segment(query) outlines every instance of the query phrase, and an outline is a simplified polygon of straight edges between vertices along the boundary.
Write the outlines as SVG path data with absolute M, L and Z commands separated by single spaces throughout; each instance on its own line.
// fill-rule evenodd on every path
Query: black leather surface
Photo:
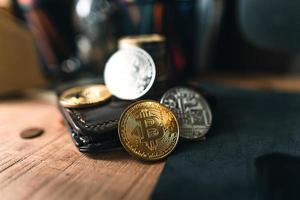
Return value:
M 104 104 L 99 105 L 87 108 L 76 109 L 72 108 L 64 108 L 60 105 L 60 109 L 63 114 L 65 119 L 68 124 L 73 138 L 76 146 L 78 147 L 81 152 L 90 152 L 105 151 L 120 148 L 121 146 L 119 141 L 117 129 L 118 125 L 118 121 L 124 109 L 132 102 L 128 101 L 124 101 L 114 98 Z

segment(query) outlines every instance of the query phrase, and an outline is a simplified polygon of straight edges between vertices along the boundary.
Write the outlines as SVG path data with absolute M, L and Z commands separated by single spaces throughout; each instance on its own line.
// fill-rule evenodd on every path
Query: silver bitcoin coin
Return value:
M 106 64 L 104 71 L 104 80 L 107 87 L 112 94 L 117 97 L 121 99 L 127 100 L 131 100 L 139 98 L 148 92 L 152 86 L 154 82 L 156 74 L 156 70 L 154 62 L 151 56 L 147 52 L 140 48 L 136 47 L 130 47 L 132 48 L 121 49 L 112 55 Z
M 211 127 L 212 119 L 212 115 L 211 110 L 206 100 L 197 92 L 191 89 L 184 87 L 174 87 L 166 92 L 161 99 L 161 103 L 165 105 L 171 109 L 177 118 L 180 128 L 180 136 L 184 138 L 191 139 L 202 139 L 206 134 Z

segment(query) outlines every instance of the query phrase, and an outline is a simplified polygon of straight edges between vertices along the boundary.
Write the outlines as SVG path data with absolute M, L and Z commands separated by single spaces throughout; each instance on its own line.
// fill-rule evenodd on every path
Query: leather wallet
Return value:
M 124 101 L 113 97 L 107 102 L 103 104 L 91 107 L 85 108 L 65 108 L 60 105 L 58 105 L 69 127 L 70 132 L 76 146 L 82 152 L 96 152 L 107 151 L 120 148 L 121 146 L 118 136 L 117 128 L 118 126 L 118 121 L 124 109 L 132 102 L 128 101 Z
M 121 144 L 119 140 L 118 133 L 118 121 L 125 108 L 135 101 L 126 101 L 122 100 L 112 97 L 110 100 L 102 104 L 86 108 L 65 108 L 59 104 L 59 108 L 65 120 L 68 125 L 71 135 L 76 146 L 80 152 L 91 153 L 97 152 L 108 151 L 121 148 Z M 159 101 L 162 95 L 168 89 L 165 87 L 160 87 L 162 88 L 154 87 L 155 90 L 147 95 L 144 96 L 143 99 L 151 99 Z M 188 83 L 187 86 L 191 87 L 200 92 L 206 97 L 209 102 L 214 102 L 210 95 L 198 86 L 192 86 Z

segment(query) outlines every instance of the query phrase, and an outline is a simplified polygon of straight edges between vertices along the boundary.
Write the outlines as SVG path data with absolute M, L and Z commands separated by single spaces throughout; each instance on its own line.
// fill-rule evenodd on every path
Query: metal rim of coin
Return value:
M 105 85 L 99 84 L 93 84 L 89 85 L 79 86 L 71 88 L 70 88 L 64 91 L 60 97 L 60 101 L 61 105 L 67 108 L 82 108 L 100 104 L 106 102 L 112 95 L 109 91 Z
M 115 96 L 120 99 L 127 100 L 132 100 L 137 99 L 141 97 L 147 93 L 151 88 L 154 82 L 156 75 L 156 70 L 154 62 L 151 56 L 147 52 L 140 48 L 136 47 L 131 47 L 124 49 L 120 49 L 112 55 L 108 61 L 105 66 L 104 73 L 104 80 L 107 87 L 111 93 Z
M 163 35 L 157 34 L 150 34 L 146 35 L 141 35 L 131 36 L 127 36 L 120 38 L 118 46 L 121 48 L 131 46 L 138 46 L 140 47 L 144 45 L 145 44 L 162 43 L 166 42 L 165 41 L 165 37 Z
M 44 132 L 44 130 L 40 128 L 30 128 L 23 130 L 20 134 L 21 138 L 26 139 L 31 139 L 39 136 L 43 134 Z
M 160 103 L 164 104 L 166 106 L 173 111 L 179 122 L 180 128 L 180 136 L 183 138 L 195 140 L 199 140 L 203 139 L 209 130 L 211 126 L 212 120 L 212 113 L 208 103 L 202 95 L 196 91 L 187 87 L 174 87 L 165 92 L 161 99 Z
M 118 126 L 118 134 L 122 145 L 129 154 L 135 157 L 145 161 L 155 161 L 160 160 L 164 158 L 170 154 L 175 148 L 178 142 L 179 138 L 179 126 L 176 117 L 170 109 L 163 105 L 158 102 L 151 100 L 142 100 L 132 104 L 125 109 L 120 118 Z

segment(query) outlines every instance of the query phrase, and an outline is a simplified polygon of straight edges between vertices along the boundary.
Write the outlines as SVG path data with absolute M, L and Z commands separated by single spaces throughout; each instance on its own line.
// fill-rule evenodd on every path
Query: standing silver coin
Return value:
M 121 99 L 127 100 L 131 100 L 139 98 L 148 92 L 152 86 L 154 82 L 156 74 L 156 70 L 154 62 L 151 56 L 147 52 L 140 48 L 136 47 L 130 47 L 132 48 L 121 49 L 114 53 L 111 57 L 106 64 L 104 72 L 104 80 L 107 87 L 112 94 L 117 97 Z
M 204 137 L 210 128 L 212 121 L 212 115 L 211 110 L 206 100 L 197 92 L 191 89 L 184 87 L 174 87 L 166 92 L 161 99 L 161 103 L 165 105 L 171 109 L 174 113 L 179 123 L 180 129 L 180 136 L 184 138 L 191 139 L 200 139 Z

